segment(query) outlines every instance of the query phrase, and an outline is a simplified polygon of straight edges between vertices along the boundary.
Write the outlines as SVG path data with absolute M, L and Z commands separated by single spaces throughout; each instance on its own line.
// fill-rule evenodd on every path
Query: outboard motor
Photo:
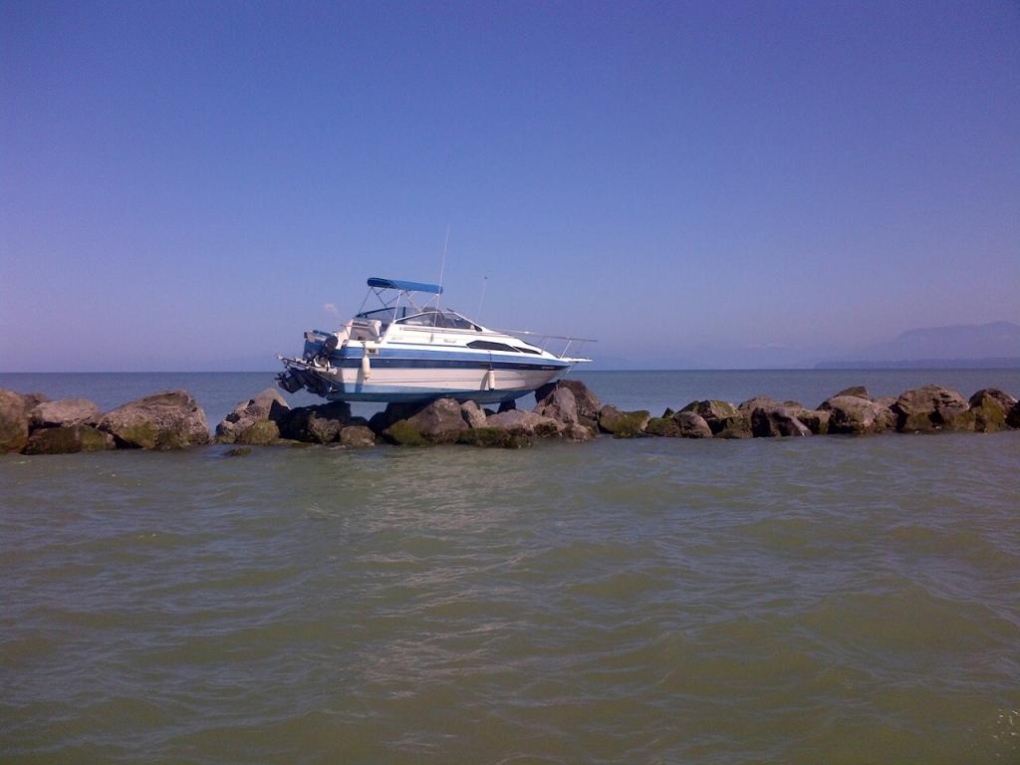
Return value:
M 303 387 L 302 383 L 294 373 L 290 370 L 286 370 L 277 376 L 277 382 L 280 387 L 289 393 L 295 393 Z
M 316 357 L 316 359 L 323 362 L 327 362 L 331 354 L 335 351 L 339 344 L 339 340 L 337 336 L 333 334 L 330 334 L 323 340 L 322 345 Z

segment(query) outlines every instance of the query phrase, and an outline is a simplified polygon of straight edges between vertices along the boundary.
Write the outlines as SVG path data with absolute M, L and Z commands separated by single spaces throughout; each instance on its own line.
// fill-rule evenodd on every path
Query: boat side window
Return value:
M 512 352 L 519 352 L 522 350 L 507 344 L 498 342 L 481 340 L 476 340 L 467 343 L 467 347 L 474 349 L 481 350 Z

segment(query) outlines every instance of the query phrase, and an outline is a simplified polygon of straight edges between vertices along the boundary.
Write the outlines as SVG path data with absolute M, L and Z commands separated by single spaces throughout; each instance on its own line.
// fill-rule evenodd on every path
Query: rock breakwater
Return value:
M 625 411 L 604 403 L 580 381 L 567 379 L 542 387 L 535 394 L 535 405 L 530 411 L 509 403 L 494 411 L 444 397 L 426 404 L 392 404 L 370 419 L 353 416 L 349 405 L 337 402 L 292 409 L 276 389 L 268 389 L 239 405 L 218 424 L 211 438 L 205 414 L 187 390 L 159 392 L 104 413 L 86 398 L 51 401 L 42 395 L 0 390 L 0 453 L 53 454 L 114 449 L 170 450 L 212 443 L 237 445 L 231 453 L 244 454 L 253 446 L 285 444 L 326 444 L 346 448 L 364 448 L 382 444 L 409 446 L 456 444 L 520 449 L 542 439 L 584 442 L 604 435 L 619 438 L 658 437 L 730 439 L 964 431 L 983 433 L 1020 428 L 1020 405 L 1013 395 L 994 388 L 980 390 L 967 399 L 957 392 L 935 384 L 911 389 L 896 397 L 874 397 L 861 385 L 840 391 L 812 409 L 794 401 L 779 402 L 763 395 L 738 404 L 717 400 L 698 400 L 655 417 L 647 410 Z

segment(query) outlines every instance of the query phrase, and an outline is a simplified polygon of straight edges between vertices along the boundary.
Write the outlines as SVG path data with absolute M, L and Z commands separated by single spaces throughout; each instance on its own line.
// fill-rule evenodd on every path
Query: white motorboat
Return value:
M 454 311 L 440 307 L 441 285 L 370 277 L 369 292 L 360 311 L 336 331 L 307 330 L 302 358 L 279 357 L 286 368 L 277 378 L 279 385 L 290 393 L 303 388 L 328 400 L 355 402 L 414 402 L 446 397 L 483 403 L 498 403 L 519 398 L 568 372 L 573 366 L 591 359 L 567 356 L 571 347 L 592 340 L 488 329 Z M 381 307 L 364 310 L 375 296 Z M 562 346 L 558 354 L 547 349 L 552 342 Z

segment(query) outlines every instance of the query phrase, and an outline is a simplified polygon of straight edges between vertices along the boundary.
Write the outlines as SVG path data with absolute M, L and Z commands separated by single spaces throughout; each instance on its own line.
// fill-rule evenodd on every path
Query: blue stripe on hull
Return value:
M 535 392 L 531 390 L 511 391 L 478 391 L 466 392 L 462 390 L 450 391 L 422 391 L 410 392 L 405 388 L 395 388 L 390 390 L 381 386 L 359 386 L 359 392 L 341 392 L 325 395 L 326 399 L 350 402 L 408 403 L 415 402 L 426 402 L 442 398 L 452 398 L 462 402 L 471 401 L 481 404 L 496 404 L 520 398 Z
M 572 366 L 571 362 L 553 358 L 527 354 L 494 354 L 472 351 L 397 348 L 383 347 L 368 356 L 373 366 L 393 368 L 453 368 L 478 369 L 561 370 Z M 348 368 L 360 365 L 364 353 L 363 349 L 348 347 L 338 349 L 328 356 L 332 366 Z M 314 356 L 321 348 L 321 344 L 307 343 L 305 356 Z
M 491 362 L 483 360 L 457 360 L 441 361 L 433 360 L 389 359 L 370 356 L 369 361 L 372 369 L 398 370 L 403 369 L 463 369 L 484 371 L 490 369 L 498 370 L 541 371 L 553 372 L 565 370 L 569 365 L 507 363 L 496 361 Z M 334 357 L 329 358 L 332 366 L 343 369 L 359 369 L 361 364 L 361 357 L 354 358 L 338 359 Z

